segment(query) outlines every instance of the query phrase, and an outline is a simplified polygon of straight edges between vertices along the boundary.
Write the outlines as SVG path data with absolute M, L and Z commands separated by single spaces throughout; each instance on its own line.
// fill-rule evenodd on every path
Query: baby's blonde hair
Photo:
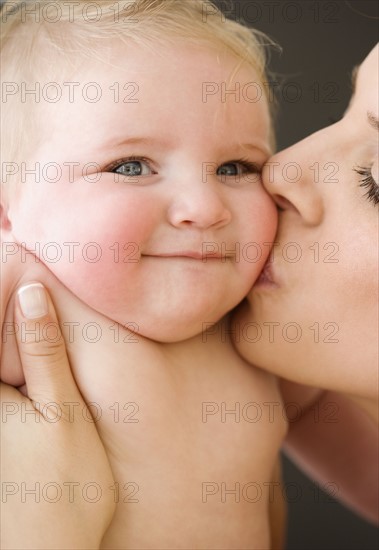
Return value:
M 25 160 L 45 137 L 41 131 L 38 114 L 42 116 L 38 104 L 31 107 L 29 102 L 21 103 L 14 91 L 23 83 L 28 90 L 39 82 L 62 81 L 62 65 L 66 76 L 74 74 L 76 65 L 85 58 L 104 58 L 111 39 L 127 41 L 132 40 L 138 44 L 156 47 L 157 42 L 168 43 L 181 39 L 187 43 L 215 45 L 230 52 L 254 69 L 262 83 L 267 82 L 265 46 L 273 44 L 263 33 L 248 28 L 239 23 L 226 18 L 211 0 L 146 0 L 120 1 L 98 0 L 92 3 L 85 0 L 59 2 L 48 0 L 8 1 L 2 4 L 1 47 L 2 92 L 1 105 L 1 162 L 18 164 Z M 6 199 L 16 184 L 4 184 L 2 169 L 1 187 Z M 263 94 L 267 95 L 267 88 L 262 86 Z M 13 177 L 7 177 L 9 183 Z

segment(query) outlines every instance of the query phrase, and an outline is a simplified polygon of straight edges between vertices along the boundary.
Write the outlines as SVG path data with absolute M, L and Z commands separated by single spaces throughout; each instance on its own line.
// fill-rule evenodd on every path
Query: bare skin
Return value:
M 7 265 L 6 276 L 2 285 L 2 303 L 8 303 L 4 319 L 8 332 L 13 320 L 13 290 L 22 283 L 34 280 L 41 281 L 54 297 L 73 372 L 80 391 L 87 403 L 97 403 L 90 408 L 93 415 L 102 414 L 96 425 L 106 450 L 116 482 L 112 489 L 117 503 L 114 519 L 104 537 L 101 548 L 186 548 L 190 547 L 249 548 L 270 548 L 270 526 L 266 511 L 270 501 L 275 517 L 270 518 L 273 526 L 284 523 L 280 488 L 271 484 L 273 498 L 269 496 L 270 482 L 278 480 L 277 454 L 285 433 L 285 422 L 276 418 L 273 423 L 263 402 L 281 403 L 277 383 L 273 377 L 250 366 L 237 356 L 228 338 L 221 343 L 221 329 L 227 321 L 219 324 L 213 335 L 200 336 L 176 344 L 156 344 L 119 327 L 119 343 L 115 343 L 115 332 L 109 329 L 111 322 L 87 307 L 69 293 L 41 263 L 36 263 L 29 254 L 27 264 L 18 261 L 16 254 Z M 2 347 L 2 375 L 6 382 L 22 385 L 24 381 L 14 338 L 8 334 Z M 235 408 L 235 403 L 246 404 L 254 401 L 262 412 L 260 420 L 251 422 L 241 417 L 238 423 L 234 415 L 225 415 L 226 422 L 221 422 L 221 405 L 222 401 L 230 409 Z M 90 343 L 82 337 L 82 328 L 88 323 L 98 323 L 103 337 L 96 343 Z M 236 507 L 236 495 L 225 493 L 223 503 L 221 490 L 235 489 L 240 482 L 240 501 Z M 80 323 L 77 337 L 70 336 L 68 323 Z M 244 418 L 254 419 L 254 408 Z M 278 542 L 283 536 L 275 532 L 273 539 Z M 219 414 L 213 414 L 216 403 L 220 408 Z M 81 407 L 76 407 L 75 414 L 81 414 Z M 144 529 L 148 517 L 149 529 Z
M 266 165 L 263 178 L 265 186 L 280 207 L 277 244 L 262 278 L 251 290 L 244 305 L 237 310 L 235 321 L 240 328 L 250 323 L 263 329 L 263 336 L 257 344 L 244 338 L 235 344 L 245 359 L 288 380 L 282 383 L 285 401 L 299 403 L 304 413 L 298 421 L 290 424 L 287 446 L 292 456 L 302 468 L 319 481 L 331 481 L 339 487 L 337 497 L 371 521 L 378 523 L 378 442 L 377 427 L 379 414 L 378 391 L 378 228 L 378 45 L 368 55 L 355 73 L 355 89 L 346 113 L 339 122 L 321 130 L 273 156 Z M 311 166 L 332 166 L 338 171 L 334 180 L 315 179 Z M 285 170 L 292 161 L 297 163 L 303 175 L 293 182 L 285 181 Z M 295 263 L 286 254 L 287 245 L 298 247 L 302 254 Z M 296 325 L 300 336 L 295 343 L 293 331 L 285 332 L 285 327 Z M 277 331 L 269 339 L 268 323 Z M 318 246 L 320 253 L 319 258 L 313 255 Z M 322 415 L 315 417 L 315 406 Z
M 23 337 L 17 332 L 18 354 L 21 359 L 28 392 L 27 396 L 11 386 L 1 382 L 1 458 L 0 462 L 2 486 L 1 525 L 1 547 L 8 550 L 25 549 L 57 550 L 63 548 L 70 549 L 97 550 L 104 534 L 116 509 L 112 497 L 106 490 L 114 481 L 106 454 L 89 411 L 74 381 L 61 334 L 52 342 L 42 338 L 35 338 L 36 326 L 41 327 L 41 334 L 45 334 L 45 328 L 53 324 L 57 327 L 57 320 L 51 300 L 47 296 L 45 309 L 37 318 L 25 316 L 17 299 L 13 310 L 16 326 L 23 327 Z M 67 402 L 77 403 L 82 413 L 71 419 L 69 414 L 62 414 L 58 420 L 54 412 L 64 409 Z M 102 492 L 101 498 L 94 500 L 87 490 L 93 490 L 95 479 L 98 490 Z M 38 284 L 40 293 L 42 285 Z
M 54 299 L 75 380 L 94 417 L 116 481 L 110 490 L 117 503 L 115 515 L 102 543 L 102 548 L 280 548 L 282 517 L 278 454 L 287 427 L 283 415 L 273 418 L 270 403 L 281 404 L 276 378 L 248 365 L 233 348 L 228 331 L 228 319 L 221 320 L 246 294 L 263 266 L 276 226 L 276 209 L 261 184 L 259 171 L 269 154 L 270 119 L 267 102 L 222 102 L 218 96 L 203 101 L 201 90 L 205 80 L 226 82 L 233 73 L 245 85 L 258 77 L 250 66 L 242 65 L 235 74 L 239 59 L 211 48 L 167 45 L 154 52 L 129 43 L 127 57 L 121 44 L 115 41 L 111 65 L 94 60 L 79 69 L 78 78 L 96 80 L 106 89 L 121 78 L 139 83 L 138 103 L 115 102 L 106 93 L 100 106 L 82 100 L 43 107 L 50 137 L 32 155 L 43 164 L 54 158 L 62 167 L 62 178 L 56 182 L 28 180 L 3 208 L 2 226 L 7 243 L 24 243 L 29 250 L 54 240 L 63 250 L 65 242 L 97 242 L 103 252 L 101 261 L 88 263 L 80 252 L 73 263 L 66 258 L 45 267 L 31 256 L 27 265 L 12 255 L 4 265 L 3 303 L 8 304 L 5 321 L 12 324 L 12 293 L 19 284 L 33 280 L 42 281 Z M 20 387 L 24 382 L 15 344 L 10 335 L 3 348 L 2 380 Z M 114 243 L 135 245 L 135 261 L 114 260 Z M 240 248 L 251 252 L 252 239 L 263 251 L 257 262 L 235 252 Z M 97 183 L 87 180 L 80 168 L 96 159 Z M 119 325 L 126 319 L 138 326 L 138 335 Z M 204 182 L 204 162 L 214 168 Z M 71 180 L 66 160 L 77 165 Z M 224 413 L 239 406 L 241 417 Z M 214 329 L 203 335 L 205 321 Z M 280 534 L 270 534 L 270 521 Z

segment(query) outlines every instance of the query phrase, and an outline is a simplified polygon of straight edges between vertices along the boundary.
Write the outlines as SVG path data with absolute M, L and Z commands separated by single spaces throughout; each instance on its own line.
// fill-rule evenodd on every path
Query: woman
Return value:
M 261 279 L 235 318 L 245 337 L 240 339 L 239 347 L 242 354 L 252 362 L 296 382 L 333 391 L 333 402 L 339 403 L 339 412 L 345 411 L 343 418 L 353 431 L 352 421 L 357 422 L 371 458 L 375 451 L 370 445 L 373 422 L 368 417 L 375 418 L 377 402 L 376 368 L 377 362 L 377 344 L 371 336 L 377 322 L 376 311 L 377 240 L 378 224 L 375 203 L 378 163 L 374 161 L 375 141 L 373 125 L 378 114 L 374 112 L 378 85 L 376 72 L 378 50 L 376 47 L 359 69 L 356 93 L 343 120 L 274 157 L 265 169 L 265 184 L 281 208 L 278 242 L 279 259 L 270 262 Z M 45 354 L 44 341 L 32 349 L 19 339 L 20 353 L 23 360 L 29 392 L 33 387 L 31 403 L 14 391 L 8 400 L 17 406 L 23 402 L 30 405 L 39 400 L 59 402 L 63 393 L 80 402 L 64 355 L 63 342 Z M 282 383 L 288 400 L 299 404 L 304 412 L 320 399 L 319 390 L 310 389 L 308 394 L 294 385 Z M 340 177 L 336 183 L 321 177 L 316 183 L 308 176 L 315 177 L 315 161 L 322 169 L 327 162 L 336 162 Z M 59 469 L 45 454 L 36 452 L 29 462 L 25 459 L 25 469 L 35 472 L 36 460 L 42 469 L 51 468 L 51 476 L 58 476 Z M 289 445 L 300 450 L 305 433 L 301 431 L 308 416 L 303 413 L 289 438 Z M 359 489 L 349 486 L 347 491 L 369 517 L 375 503 L 364 501 Z M 88 425 L 67 423 L 65 430 L 75 430 L 84 452 Z M 295 161 L 301 168 L 301 176 L 298 181 L 282 168 Z M 109 476 L 108 463 L 99 450 L 97 467 L 104 477 Z M 38 440 L 49 440 L 48 423 L 42 421 L 42 426 L 36 426 Z M 22 435 L 14 429 L 7 429 L 5 437 L 14 446 Z M 62 429 L 55 431 L 57 447 L 64 448 L 67 435 Z M 45 357 L 47 377 L 35 360 L 37 352 Z M 98 515 L 90 516 L 83 511 L 82 525 L 90 525 Z M 300 247 L 304 263 L 294 261 L 293 250 L 298 251 Z M 257 345 L 250 329 L 263 331 Z M 111 515 L 111 503 L 104 503 L 103 514 Z M 20 310 L 16 308 L 18 322 L 27 322 Z M 79 548 L 77 539 L 71 542 L 67 539 L 67 547 Z M 332 462 L 329 456 L 319 457 L 322 465 Z M 64 375 L 62 379 L 54 366 L 62 364 Z M 38 547 L 38 531 L 32 541 L 29 547 Z M 345 435 L 342 424 L 338 421 L 336 433 Z M 357 403 L 361 408 L 350 408 L 351 417 L 347 417 L 349 405 Z M 311 429 L 326 427 L 313 421 Z M 342 476 L 339 482 L 349 484 L 348 476 Z M 355 167 L 359 173 L 354 184 L 352 179 Z M 306 264 L 306 252 L 314 255 Z M 83 541 L 83 548 L 96 542 Z M 265 338 L 263 328 L 272 329 Z M 12 479 L 12 471 L 7 469 L 7 478 Z M 334 242 L 336 249 L 324 248 Z M 357 371 L 357 365 L 364 365 L 365 371 L 361 370 Z M 279 175 L 271 172 L 279 166 Z M 358 417 L 356 410 L 361 410 L 365 413 Z M 79 467 L 72 463 L 71 472 Z M 273 331 L 280 328 L 279 337 Z M 56 319 L 51 308 L 51 319 Z M 107 522 L 103 519 L 101 530 Z M 375 74 L 375 86 L 371 83 Z
M 378 142 L 378 46 L 376 46 L 353 74 L 354 92 L 347 110 L 341 121 L 312 135 L 271 158 L 264 170 L 264 184 L 279 206 L 279 229 L 270 259 L 257 283 L 234 318 L 241 338 L 235 343 L 245 359 L 293 382 L 324 389 L 324 392 L 283 382 L 284 394 L 289 401 L 297 403 L 299 419 L 291 424 L 288 443 L 292 455 L 307 471 L 320 480 L 336 480 L 340 488 L 339 497 L 373 521 L 377 521 L 377 440 L 374 424 L 378 423 L 378 249 L 379 228 L 378 215 L 379 191 Z M 354 480 L 351 470 L 356 464 L 361 474 Z M 350 461 L 341 452 L 346 449 Z
M 260 280 L 248 297 L 249 307 L 242 309 L 237 319 L 242 323 L 255 321 L 260 324 L 266 321 L 274 320 L 280 323 L 272 342 L 264 334 L 257 345 L 249 345 L 248 339 L 242 340 L 238 349 L 251 360 L 279 375 L 301 382 L 339 391 L 350 395 L 365 408 L 374 419 L 378 420 L 377 366 L 378 356 L 378 343 L 376 338 L 378 323 L 378 216 L 377 206 L 379 202 L 378 165 L 378 46 L 375 46 L 354 75 L 355 90 L 349 106 L 341 121 L 313 135 L 272 157 L 265 167 L 264 182 L 267 189 L 276 201 L 280 211 L 279 230 L 271 257 Z M 286 336 L 283 332 L 284 324 L 294 322 L 292 333 Z M 359 364 L 365 364 L 364 375 L 356 371 Z

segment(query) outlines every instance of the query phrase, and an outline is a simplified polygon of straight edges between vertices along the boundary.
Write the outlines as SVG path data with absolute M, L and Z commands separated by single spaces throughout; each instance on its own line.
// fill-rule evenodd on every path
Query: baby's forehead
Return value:
M 156 52 L 149 47 L 136 45 L 132 43 L 126 44 L 121 41 L 115 41 L 99 56 L 94 54 L 93 59 L 84 58 L 78 60 L 75 71 L 69 71 L 66 77 L 59 84 L 47 83 L 44 90 L 58 97 L 56 115 L 65 118 L 70 111 L 75 112 L 79 106 L 90 116 L 97 116 L 99 123 L 105 120 L 112 111 L 120 111 L 121 106 L 127 111 L 133 112 L 138 104 L 142 107 L 154 102 L 158 111 L 162 102 L 167 96 L 175 98 L 169 109 L 173 113 L 182 106 L 206 110 L 213 106 L 222 107 L 225 114 L 225 108 L 232 103 L 240 103 L 244 108 L 255 103 L 263 104 L 265 99 L 264 88 L 253 68 L 229 53 L 212 46 L 207 48 L 190 46 L 180 43 L 176 45 L 160 45 Z
M 221 141 L 239 141 L 250 142 L 248 134 L 258 137 L 263 141 L 268 141 L 269 113 L 263 90 L 253 69 L 247 65 L 242 65 L 237 57 L 212 48 L 189 47 L 183 44 L 177 46 L 165 45 L 156 51 L 133 44 L 126 45 L 121 41 L 117 41 L 98 57 L 78 60 L 76 70 L 69 73 L 69 81 L 64 75 L 57 89 L 52 85 L 44 91 L 52 95 L 61 93 L 61 99 L 55 103 L 48 104 L 48 129 L 55 147 L 67 152 L 70 157 L 76 156 L 78 151 L 91 156 L 100 154 L 102 148 L 113 148 L 113 144 L 131 137 L 155 138 L 155 150 L 167 144 L 166 150 L 180 141 L 190 147 L 196 140 L 209 139 L 216 145 Z
M 240 77 L 241 71 L 249 71 L 251 79 L 258 80 L 258 76 L 255 68 L 245 60 L 224 47 L 211 42 L 207 43 L 191 43 L 178 39 L 167 42 L 160 42 L 148 44 L 137 44 L 132 40 L 125 41 L 120 39 L 111 41 L 104 50 L 95 46 L 91 56 L 80 57 L 76 60 L 75 69 L 70 72 L 71 78 L 80 81 L 86 80 L 103 82 L 107 83 L 116 77 L 127 82 L 131 76 L 136 80 L 140 77 L 146 78 L 151 74 L 151 82 L 155 77 L 154 84 L 164 85 L 168 87 L 176 84 L 178 80 L 176 73 L 184 67 L 196 70 L 191 77 L 197 75 L 206 77 L 210 67 L 213 75 L 220 79 Z M 161 66 L 165 72 L 160 71 Z

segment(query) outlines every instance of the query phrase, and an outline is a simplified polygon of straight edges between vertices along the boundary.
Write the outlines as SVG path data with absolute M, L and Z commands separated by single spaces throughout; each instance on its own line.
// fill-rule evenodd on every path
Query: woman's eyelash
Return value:
M 357 167 L 353 168 L 356 173 L 364 177 L 360 181 L 360 187 L 368 189 L 367 190 L 364 196 L 371 202 L 376 206 L 379 202 L 379 187 L 373 178 L 370 168 L 366 167 Z

